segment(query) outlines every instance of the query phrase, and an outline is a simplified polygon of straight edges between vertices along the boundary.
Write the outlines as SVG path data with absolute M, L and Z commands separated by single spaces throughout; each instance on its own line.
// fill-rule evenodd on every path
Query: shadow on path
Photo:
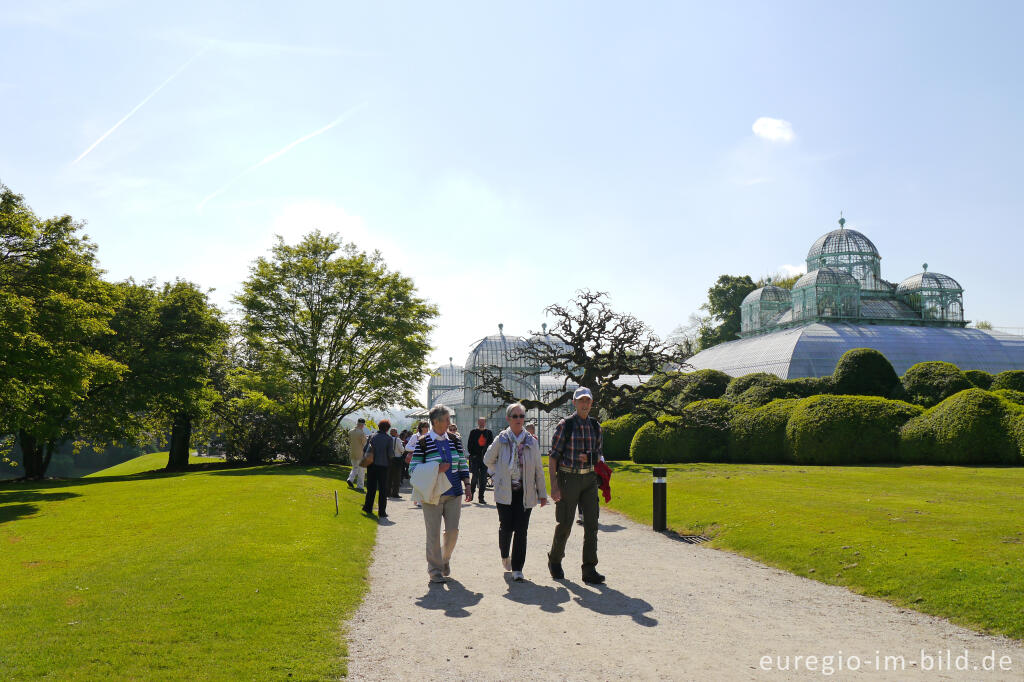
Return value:
M 428 592 L 416 601 L 416 605 L 422 608 L 430 610 L 443 610 L 446 617 L 463 618 L 471 615 L 467 608 L 474 606 L 480 602 L 483 597 L 482 593 L 472 592 L 466 589 L 460 582 L 452 579 L 445 583 L 429 583 Z
M 562 584 L 575 595 L 575 601 L 582 607 L 603 615 L 629 615 L 637 624 L 647 627 L 655 627 L 659 621 L 644 614 L 654 611 L 653 607 L 645 600 L 630 597 L 606 585 L 597 585 L 592 588 L 578 585 L 567 580 L 562 580 Z
M 567 603 L 570 599 L 569 591 L 564 587 L 555 587 L 539 585 L 529 581 L 517 583 L 511 580 L 510 574 L 506 574 L 505 579 L 508 584 L 508 591 L 503 595 L 505 599 L 525 605 L 538 605 L 542 611 L 550 613 L 559 613 L 565 610 L 561 604 Z
M 616 532 L 621 531 L 626 529 L 626 527 L 618 524 L 599 524 L 599 531 L 604 532 Z

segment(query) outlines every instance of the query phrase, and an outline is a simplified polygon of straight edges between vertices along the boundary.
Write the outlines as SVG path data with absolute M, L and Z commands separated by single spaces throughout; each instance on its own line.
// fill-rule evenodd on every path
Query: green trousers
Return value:
M 554 563 L 560 563 L 565 553 L 565 546 L 573 527 L 577 506 L 582 511 L 584 524 L 584 539 L 582 555 L 582 566 L 584 570 L 595 567 L 598 563 L 597 550 L 598 519 L 599 515 L 598 487 L 599 479 L 596 473 L 575 474 L 558 471 L 557 476 L 561 499 L 556 504 L 556 527 L 548 560 Z

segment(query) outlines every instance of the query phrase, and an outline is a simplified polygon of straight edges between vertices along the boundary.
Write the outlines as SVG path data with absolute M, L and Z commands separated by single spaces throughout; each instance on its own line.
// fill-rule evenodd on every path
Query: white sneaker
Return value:
M 526 581 L 524 575 L 522 571 L 512 571 L 512 577 L 513 581 L 520 582 Z
M 511 571 L 511 557 L 505 557 L 501 559 L 503 567 L 506 572 Z

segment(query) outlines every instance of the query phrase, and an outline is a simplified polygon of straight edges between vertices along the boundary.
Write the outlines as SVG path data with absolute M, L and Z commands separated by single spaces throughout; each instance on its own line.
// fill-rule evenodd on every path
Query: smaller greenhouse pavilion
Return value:
M 881 255 L 871 240 L 858 231 L 845 228 L 845 219 L 840 219 L 839 228 L 822 235 L 812 244 L 806 258 L 807 272 L 794 283 L 792 290 L 770 285 L 751 292 L 741 304 L 741 338 L 700 352 L 688 361 L 696 369 L 718 369 L 734 376 L 755 372 L 767 372 L 785 378 L 831 375 L 841 354 L 852 348 L 869 347 L 883 352 L 900 375 L 917 362 L 935 360 L 948 361 L 963 369 L 978 369 L 995 373 L 1010 369 L 1024 369 L 1024 337 L 992 331 L 966 328 L 962 286 L 952 277 L 929 270 L 925 263 L 920 271 L 895 284 L 881 278 Z

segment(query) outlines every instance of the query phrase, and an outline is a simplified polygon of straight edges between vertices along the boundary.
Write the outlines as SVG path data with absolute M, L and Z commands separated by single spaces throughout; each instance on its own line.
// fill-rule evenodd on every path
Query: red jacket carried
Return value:
M 612 471 L 604 461 L 598 461 L 595 467 L 595 473 L 600 477 L 601 481 L 599 487 L 606 503 L 610 502 L 611 497 L 610 486 L 610 478 L 612 474 Z

